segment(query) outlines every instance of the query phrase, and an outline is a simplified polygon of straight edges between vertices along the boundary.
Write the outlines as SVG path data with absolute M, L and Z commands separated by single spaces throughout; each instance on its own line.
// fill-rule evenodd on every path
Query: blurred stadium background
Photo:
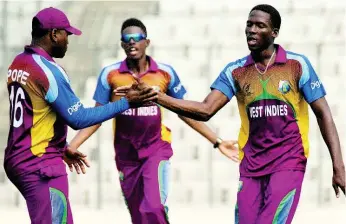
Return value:
M 73 24 L 83 31 L 83 35 L 79 37 L 71 37 L 67 56 L 58 62 L 62 64 L 68 72 L 74 90 L 86 105 L 93 106 L 92 96 L 96 85 L 96 79 L 103 66 L 125 58 L 120 45 L 120 27 L 122 22 L 129 17 L 137 17 L 146 24 L 151 44 L 147 52 L 158 61 L 170 64 L 175 68 L 187 90 L 189 99 L 203 100 L 209 90 L 209 86 L 228 62 L 244 56 L 248 53 L 244 32 L 246 20 L 250 9 L 258 3 L 267 3 L 276 7 L 282 15 L 282 26 L 279 37 L 276 42 L 288 49 L 308 56 L 325 86 L 328 94 L 327 98 L 330 104 L 339 133 L 345 158 L 346 121 L 344 116 L 346 112 L 345 93 L 344 85 L 346 80 L 345 21 L 346 1 L 340 0 L 158 0 L 148 1 L 0 1 L 0 72 L 6 74 L 8 66 L 14 56 L 23 50 L 23 46 L 30 43 L 31 20 L 37 11 L 47 6 L 55 6 L 65 11 Z M 176 114 L 166 111 L 165 122 L 172 130 L 174 153 L 172 160 L 171 185 L 169 199 L 171 223 L 232 223 L 239 175 L 237 165 L 227 160 L 206 141 L 177 118 Z M 93 167 L 84 175 L 70 174 L 70 196 L 76 223 L 131 223 L 121 195 L 117 172 L 115 167 L 112 140 L 111 122 L 106 122 L 98 132 L 80 149 L 88 155 Z M 322 139 L 314 115 L 310 115 L 310 134 L 311 152 L 300 202 L 294 223 L 346 223 L 346 202 L 344 198 L 337 200 L 331 187 L 332 168 L 328 151 Z M 8 180 L 1 165 L 0 172 L 0 223 L 29 223 L 25 202 L 19 193 Z M 236 139 L 240 123 L 235 100 L 233 100 L 207 123 L 224 138 Z M 0 104 L 4 106 L 0 111 L 0 150 L 2 154 L 6 144 L 8 131 L 8 102 L 7 89 L 3 88 L 0 95 Z M 69 140 L 75 133 L 72 129 L 69 134 Z M 3 163 L 3 155 L 0 159 Z

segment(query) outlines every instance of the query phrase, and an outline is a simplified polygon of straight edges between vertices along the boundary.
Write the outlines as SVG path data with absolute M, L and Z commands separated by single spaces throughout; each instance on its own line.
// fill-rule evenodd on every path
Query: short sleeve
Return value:
M 118 68 L 119 66 L 118 64 L 114 64 L 106 67 L 100 72 L 97 83 L 96 90 L 95 90 L 93 98 L 96 102 L 101 104 L 104 105 L 110 102 L 111 88 L 108 82 L 108 76 L 111 71 Z
M 310 62 L 305 56 L 301 56 L 301 58 L 299 61 L 301 65 L 302 73 L 299 82 L 299 88 L 305 99 L 308 103 L 311 103 L 325 96 L 326 92 L 322 83 L 312 66 Z
M 237 93 L 237 90 L 235 86 L 235 82 L 233 76 L 233 71 L 238 68 L 243 66 L 244 65 L 246 60 L 244 58 L 243 60 L 239 60 L 230 63 L 222 70 L 217 78 L 210 87 L 212 90 L 215 89 L 221 92 L 226 96 L 227 96 L 229 100 Z
M 159 66 L 159 68 L 167 72 L 170 76 L 170 81 L 168 85 L 167 95 L 179 99 L 183 99 L 184 95 L 186 94 L 186 90 L 184 86 L 182 84 L 175 70 L 171 66 L 160 63 Z

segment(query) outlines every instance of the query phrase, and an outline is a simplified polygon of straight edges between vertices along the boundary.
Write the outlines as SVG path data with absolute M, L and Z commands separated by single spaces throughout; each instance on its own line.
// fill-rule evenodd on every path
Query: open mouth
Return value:
M 129 55 L 134 56 L 138 53 L 138 50 L 134 47 L 130 47 L 127 51 Z
M 256 45 L 257 43 L 257 39 L 253 37 L 248 37 L 247 40 L 248 45 Z

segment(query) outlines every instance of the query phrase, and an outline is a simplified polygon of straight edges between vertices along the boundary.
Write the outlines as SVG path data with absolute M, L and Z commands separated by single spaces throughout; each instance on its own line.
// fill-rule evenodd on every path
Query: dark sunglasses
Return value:
M 142 40 L 145 40 L 146 39 L 146 35 L 141 33 L 135 33 L 133 34 L 126 34 L 122 35 L 121 40 L 121 41 L 125 43 L 129 43 L 131 40 L 132 38 L 134 42 L 138 42 Z

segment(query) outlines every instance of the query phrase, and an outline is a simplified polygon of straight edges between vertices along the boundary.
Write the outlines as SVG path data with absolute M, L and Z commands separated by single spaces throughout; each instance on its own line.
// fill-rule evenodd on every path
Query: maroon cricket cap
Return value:
M 70 25 L 70 23 L 65 13 L 58 9 L 56 8 L 51 7 L 43 9 L 37 13 L 35 17 L 39 20 L 42 29 L 63 29 L 70 33 L 74 34 L 75 35 L 81 35 L 82 33 L 80 30 Z

